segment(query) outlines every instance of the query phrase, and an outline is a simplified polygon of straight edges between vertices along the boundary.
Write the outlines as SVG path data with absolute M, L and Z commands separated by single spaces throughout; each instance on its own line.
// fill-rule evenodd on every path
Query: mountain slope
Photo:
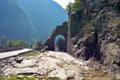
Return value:
M 65 10 L 55 2 L 52 0 L 19 0 L 22 5 L 27 11 L 28 12 L 30 17 L 32 20 L 33 24 L 36 29 L 38 36 L 37 34 L 38 38 L 38 39 L 43 40 L 47 39 L 47 38 L 55 27 L 58 25 L 63 24 L 61 23 L 67 20 L 67 15 Z
M 67 20 L 67 15 L 64 9 L 56 3 L 54 1 L 50 0 L 17 0 L 0 0 L 0 36 L 4 35 L 6 37 L 9 39 L 17 39 L 29 41 L 34 40 L 43 40 L 47 39 L 47 38 L 55 27 L 63 22 Z
M 16 1 L 12 0 L 0 0 L 0 36 L 3 35 L 7 37 L 8 38 L 12 38 L 24 40 L 31 40 L 29 39 L 34 38 L 32 31 L 33 33 L 34 31 L 34 29 L 31 22 L 28 17 L 26 13 L 20 6 Z

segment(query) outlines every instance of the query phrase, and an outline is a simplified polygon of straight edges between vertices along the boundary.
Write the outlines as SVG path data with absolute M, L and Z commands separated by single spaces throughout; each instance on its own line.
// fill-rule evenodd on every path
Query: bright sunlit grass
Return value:
M 43 78 L 31 76 L 23 75 L 12 75 L 8 77 L 0 77 L 0 80 L 59 80 L 59 79 L 55 77 L 49 78 Z
M 34 56 L 38 55 L 40 53 L 37 51 L 31 51 L 33 52 L 29 52 L 21 55 L 23 57 Z

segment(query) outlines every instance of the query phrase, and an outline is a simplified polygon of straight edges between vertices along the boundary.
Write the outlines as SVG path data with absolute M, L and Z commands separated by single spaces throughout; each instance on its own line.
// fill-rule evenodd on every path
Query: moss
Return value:
M 83 32 L 83 36 L 87 36 L 93 28 L 93 24 L 96 22 L 92 19 L 88 21 L 87 21 L 84 25 L 81 30 Z
M 40 53 L 37 51 L 32 51 L 34 52 L 30 52 L 20 55 L 23 57 L 34 56 L 38 55 Z
M 120 39 L 120 28 L 117 32 L 117 37 L 119 37 Z
M 0 77 L 0 80 L 7 80 L 3 77 Z
M 82 29 L 84 31 L 92 29 L 92 27 L 95 22 L 94 20 L 89 20 L 89 21 L 85 23 Z

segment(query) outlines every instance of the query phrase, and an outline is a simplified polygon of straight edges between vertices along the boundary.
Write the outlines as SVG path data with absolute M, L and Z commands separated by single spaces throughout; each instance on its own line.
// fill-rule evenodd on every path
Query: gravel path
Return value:
M 33 50 L 34 49 L 29 49 L 25 48 L 21 50 L 12 51 L 8 52 L 4 52 L 0 53 L 0 59 L 1 59 L 9 57 L 18 55 L 22 53 L 28 52 Z

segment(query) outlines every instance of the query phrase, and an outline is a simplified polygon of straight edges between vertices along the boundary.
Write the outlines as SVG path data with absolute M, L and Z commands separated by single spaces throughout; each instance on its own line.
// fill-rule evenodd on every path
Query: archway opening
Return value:
M 58 35 L 55 37 L 54 48 L 55 51 L 60 51 L 65 52 L 66 50 L 66 41 L 64 36 L 62 35 Z

